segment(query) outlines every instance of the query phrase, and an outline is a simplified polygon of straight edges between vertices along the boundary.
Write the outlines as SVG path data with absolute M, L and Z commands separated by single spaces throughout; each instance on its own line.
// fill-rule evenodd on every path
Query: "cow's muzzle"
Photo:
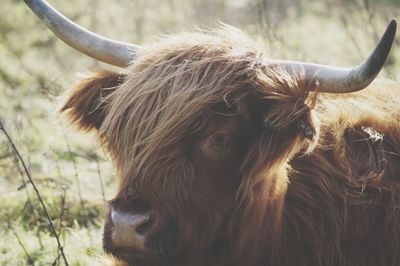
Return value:
M 119 211 L 113 208 L 112 207 L 110 215 L 110 229 L 111 239 L 113 246 L 118 247 L 132 248 L 138 250 L 145 250 L 145 245 L 146 236 L 151 230 L 151 229 L 155 223 L 154 215 L 148 213 L 142 214 L 133 214 Z

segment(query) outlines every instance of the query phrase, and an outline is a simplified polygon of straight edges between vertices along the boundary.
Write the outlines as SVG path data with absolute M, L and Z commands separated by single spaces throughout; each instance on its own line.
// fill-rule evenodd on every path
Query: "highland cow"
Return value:
M 100 72 L 81 81 L 70 93 L 61 109 L 80 129 L 97 131 L 101 143 L 110 154 L 121 179 L 117 194 L 110 202 L 110 208 L 104 230 L 104 249 L 122 263 L 129 265 L 246 265 L 250 266 L 291 265 L 400 265 L 400 98 L 397 84 L 390 81 L 377 81 L 370 85 L 387 58 L 396 30 L 396 21 L 392 21 L 377 47 L 365 62 L 353 69 L 344 69 L 305 63 L 269 60 L 262 57 L 241 32 L 227 26 L 218 31 L 190 33 L 171 37 L 145 48 L 101 38 L 74 25 L 41 1 L 25 1 L 58 36 L 77 49 L 97 59 L 127 68 L 120 72 Z

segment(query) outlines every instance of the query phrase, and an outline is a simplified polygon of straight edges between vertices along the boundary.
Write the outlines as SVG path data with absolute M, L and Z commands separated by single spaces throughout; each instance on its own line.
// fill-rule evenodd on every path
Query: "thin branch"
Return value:
M 74 176 L 77 189 L 78 196 L 80 201 L 80 203 L 83 207 L 84 203 L 83 197 L 82 195 L 80 181 L 79 177 L 78 168 L 74 153 L 72 151 L 70 143 L 68 138 L 64 130 L 62 131 L 63 135 L 63 136 L 67 149 L 69 155 L 73 166 L 74 172 Z M 60 121 L 58 119 L 58 121 L 62 129 L 62 125 Z
M 48 220 L 51 231 L 56 239 L 58 246 L 58 248 L 60 252 L 66 266 L 68 266 L 69 265 L 63 250 L 63 246 L 61 244 L 53 223 L 46 207 L 38 189 L 35 184 L 31 175 L 22 157 L 4 126 L 0 117 L 0 129 L 4 134 L 9 142 L 12 148 L 16 154 L 21 163 L 28 178 L 38 198 L 43 209 Z
M 353 45 L 355 51 L 357 52 L 358 56 L 358 57 L 363 58 L 364 56 L 362 52 L 360 51 L 362 50 L 353 33 L 350 27 L 347 14 L 340 14 L 339 18 L 341 22 L 345 29 L 346 33 L 350 40 Z
M 100 163 L 96 154 L 94 155 L 96 156 L 94 156 L 97 168 L 97 171 L 99 179 L 103 201 L 105 204 L 106 200 L 105 195 L 105 191 L 104 184 L 101 171 Z
M 58 255 L 51 265 L 52 266 L 54 266 L 58 265 L 60 260 L 61 254 L 59 253 Z
M 23 250 L 27 258 L 29 266 L 30 265 L 34 265 L 32 257 L 31 257 L 22 241 L 19 236 L 18 234 L 12 226 L 11 223 L 12 222 L 8 219 L 7 221 L 8 225 L 8 227 L 12 233 L 13 233 L 17 240 L 19 244 Z
M 20 173 L 22 183 L 18 190 L 20 189 L 24 189 L 26 194 L 28 205 L 32 208 L 32 212 L 35 219 L 35 224 L 38 225 L 39 225 L 39 218 L 40 216 L 31 199 L 28 189 L 26 188 L 26 184 L 24 174 L 19 163 L 18 157 L 16 153 L 14 151 L 13 153 L 14 157 L 14 161 L 19 173 Z M 37 237 L 41 250 L 44 248 L 40 232 L 41 231 L 37 230 Z
M 59 218 L 58 231 L 59 236 L 61 236 L 63 227 L 64 216 L 65 214 L 66 208 L 67 188 L 66 181 L 63 175 L 62 175 L 60 166 L 58 160 L 56 160 L 56 169 L 58 176 L 58 177 L 61 181 L 61 182 L 60 186 L 62 190 L 62 194 L 60 197 L 60 202 L 61 202 Z M 65 243 L 65 238 L 64 240 L 64 245 Z

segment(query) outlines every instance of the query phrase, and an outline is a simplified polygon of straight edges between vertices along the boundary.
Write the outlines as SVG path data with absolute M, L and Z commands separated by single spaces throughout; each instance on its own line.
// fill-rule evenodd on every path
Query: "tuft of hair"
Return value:
M 269 112 L 270 118 L 277 129 L 285 127 L 309 111 L 309 107 L 301 103 L 308 95 L 301 81 L 301 72 L 297 78 L 290 75 L 282 69 L 272 69 L 263 63 L 262 54 L 243 32 L 225 25 L 221 29 L 212 31 L 203 31 L 187 33 L 159 40 L 154 44 L 144 48 L 128 70 L 123 84 L 110 94 L 105 117 L 99 132 L 107 140 L 106 145 L 112 156 L 122 179 L 120 192 L 135 187 L 137 191 L 147 191 L 159 187 L 172 192 L 163 197 L 172 197 L 176 191 L 188 193 L 188 197 L 178 194 L 174 203 L 189 197 L 194 178 L 194 171 L 186 160 L 185 138 L 200 128 L 195 122 L 207 120 L 204 116 L 215 104 L 224 102 L 229 106 L 250 94 L 259 94 L 261 98 L 274 102 L 280 107 Z M 159 191 L 153 191 L 152 196 L 159 197 Z M 169 200 L 160 201 L 162 206 Z M 284 154 L 285 159 L 290 155 Z M 251 186 L 258 182 L 253 181 Z

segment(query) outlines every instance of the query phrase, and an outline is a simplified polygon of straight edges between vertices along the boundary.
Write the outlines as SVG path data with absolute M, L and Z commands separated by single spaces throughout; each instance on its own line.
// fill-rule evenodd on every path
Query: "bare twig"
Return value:
M 97 167 L 97 171 L 99 179 L 101 189 L 102 197 L 104 203 L 106 202 L 105 193 L 104 185 L 101 171 L 100 163 L 98 159 L 97 155 L 94 156 Z
M 30 265 L 34 265 L 32 258 L 26 248 L 19 236 L 18 234 L 12 226 L 10 221 L 9 219 L 7 220 L 8 226 L 8 227 L 12 233 L 13 233 L 17 240 L 19 244 L 23 250 L 27 258 L 29 266 Z M 1 129 L 1 124 L 0 127 Z
M 59 265 L 59 261 L 60 261 L 61 254 L 59 253 L 58 255 L 51 265 L 54 266 Z
M 350 23 L 349 23 L 347 14 L 340 14 L 339 18 L 341 22 L 345 29 L 346 33 L 350 40 L 353 45 L 354 49 L 357 53 L 360 58 L 363 58 L 363 53 L 361 52 L 361 48 L 354 35 L 352 32 L 352 30 L 350 27 Z
M 363 0 L 362 2 L 362 6 L 364 10 L 367 17 L 366 23 L 367 22 L 372 31 L 372 36 L 373 36 L 375 40 L 379 40 L 380 36 L 375 25 L 375 16 L 369 0 Z
M 28 205 L 32 208 L 32 212 L 35 219 L 35 223 L 38 224 L 40 214 L 39 216 L 39 214 L 34 206 L 34 205 L 31 199 L 28 189 L 24 189 L 26 194 Z M 19 163 L 19 161 L 16 153 L 14 152 L 13 151 L 15 164 L 16 165 L 21 177 L 22 185 L 23 186 L 25 187 L 25 181 L 24 174 Z M 41 249 L 43 250 L 43 244 L 40 232 L 41 231 L 37 230 L 37 238 Z
M 77 163 L 74 155 L 71 148 L 69 140 L 64 130 L 62 132 L 67 149 L 68 153 L 70 156 L 71 161 L 73 165 L 74 171 L 74 176 L 77 188 L 78 195 L 81 205 L 85 204 L 84 203 L 83 197 L 82 195 L 80 181 L 79 176 Z M 58 121 L 61 127 L 62 129 L 62 125 L 60 121 Z
M 63 225 L 64 215 L 66 210 L 66 206 L 67 190 L 66 184 L 65 184 L 62 185 L 63 193 L 61 199 L 62 199 L 61 204 L 61 209 L 59 219 L 59 236 L 61 236 L 63 241 L 64 246 L 65 244 L 65 235 L 62 230 L 63 229 Z M 65 179 L 61 172 L 61 169 L 58 161 L 56 161 L 56 167 L 59 178 L 61 179 L 64 184 L 65 181 Z
M 63 246 L 61 244 L 53 223 L 39 191 L 35 184 L 31 175 L 22 157 L 4 126 L 0 117 L 0 130 L 3 132 L 17 156 L 22 165 L 26 175 L 28 178 L 38 198 L 43 209 L 48 220 L 51 231 L 53 233 L 58 245 L 58 248 L 60 252 L 66 266 L 68 266 L 69 265 L 63 250 Z

